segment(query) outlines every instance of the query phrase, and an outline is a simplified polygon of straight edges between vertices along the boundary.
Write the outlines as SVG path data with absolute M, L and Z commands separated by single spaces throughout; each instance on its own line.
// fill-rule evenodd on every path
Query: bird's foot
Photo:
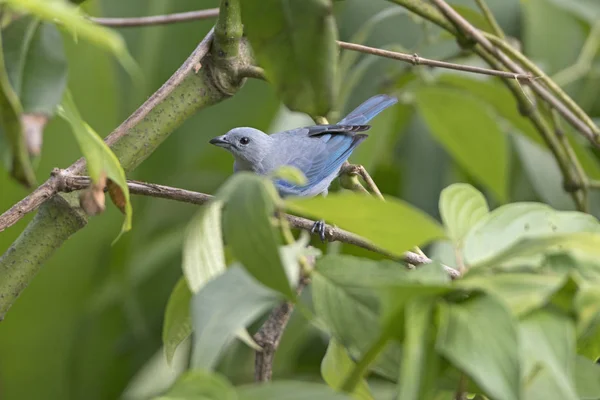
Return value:
M 312 234 L 317 233 L 322 242 L 325 242 L 326 237 L 325 236 L 325 222 L 324 220 L 320 220 L 315 222 L 310 231 L 311 233 Z

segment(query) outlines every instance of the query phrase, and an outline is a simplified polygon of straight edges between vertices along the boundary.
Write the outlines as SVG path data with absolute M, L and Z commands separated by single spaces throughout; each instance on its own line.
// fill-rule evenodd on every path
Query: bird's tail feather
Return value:
M 340 125 L 365 125 L 373 118 L 385 109 L 397 103 L 398 99 L 394 97 L 382 94 L 371 97 L 365 101 L 338 123 Z

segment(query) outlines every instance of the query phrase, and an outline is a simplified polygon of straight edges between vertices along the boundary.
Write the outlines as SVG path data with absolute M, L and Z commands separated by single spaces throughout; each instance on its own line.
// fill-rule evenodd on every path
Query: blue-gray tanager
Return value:
M 397 102 L 396 98 L 385 95 L 376 95 L 363 103 L 335 125 L 320 125 L 298 128 L 269 135 L 259 130 L 247 127 L 234 128 L 224 135 L 213 138 L 210 143 L 228 150 L 234 157 L 234 171 L 250 171 L 262 175 L 269 175 L 280 167 L 286 165 L 295 167 L 302 171 L 308 181 L 305 185 L 300 186 L 282 179 L 275 179 L 274 184 L 281 197 L 292 196 L 310 197 L 320 194 L 326 195 L 331 182 L 336 178 L 342 165 L 349 157 L 353 151 L 368 135 L 361 133 L 371 128 L 367 123 L 379 113 Z M 322 240 L 324 240 L 324 222 L 319 220 L 312 229 L 318 231 Z

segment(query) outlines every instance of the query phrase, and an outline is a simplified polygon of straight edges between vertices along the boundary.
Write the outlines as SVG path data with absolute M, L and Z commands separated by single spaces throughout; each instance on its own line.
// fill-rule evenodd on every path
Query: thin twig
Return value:
M 58 192 L 69 192 L 88 188 L 91 181 L 89 177 L 72 175 L 66 170 L 55 169 L 51 178 L 46 182 L 44 191 L 37 190 L 0 216 L 0 232 L 13 224 L 28 213 L 34 211 L 47 199 Z M 131 194 L 172 200 L 199 205 L 205 204 L 213 198 L 211 195 L 167 186 L 137 181 L 127 180 L 128 187 Z M 357 235 L 330 225 L 325 225 L 325 238 L 329 241 L 338 241 L 357 246 L 367 250 L 381 254 L 393 259 L 416 265 L 431 263 L 433 261 L 425 256 L 406 251 L 400 259 L 396 256 L 376 246 Z M 287 219 L 293 228 L 310 231 L 316 221 L 297 216 L 286 214 Z M 460 276 L 459 272 L 450 267 L 444 266 L 448 274 L 454 279 Z
M 263 350 L 255 352 L 255 382 L 267 382 L 271 380 L 273 369 L 273 363 L 276 351 L 279 345 L 282 335 L 294 309 L 294 304 L 288 301 L 283 303 L 273 310 L 265 322 L 254 336 L 254 340 Z M 300 295 L 307 283 L 307 278 L 301 277 L 295 292 Z
M 238 72 L 239 77 L 252 78 L 267 81 L 267 80 L 264 69 L 260 67 L 252 65 L 247 65 L 249 66 L 242 67 Z
M 362 165 L 357 165 L 346 163 L 345 162 L 341 169 L 341 174 L 345 174 L 353 176 L 359 175 L 363 179 L 367 186 L 371 191 L 377 197 L 381 200 L 385 200 L 384 199 L 383 195 L 370 175 Z
M 493 31 L 497 36 L 503 40 L 506 40 L 506 37 L 502 29 L 498 23 L 496 19 L 484 0 L 475 0 L 478 6 L 482 12 L 485 18 L 491 26 Z
M 156 25 L 161 25 L 207 19 L 217 17 L 219 13 L 219 7 L 210 9 L 195 11 L 153 16 L 128 18 L 111 18 L 89 17 L 90 20 L 98 24 L 111 27 L 134 27 Z
M 467 72 L 495 76 L 510 79 L 515 79 L 528 82 L 535 78 L 530 74 L 524 73 L 522 74 L 473 66 L 458 64 L 442 61 L 429 59 L 421 57 L 416 54 L 410 54 L 390 51 L 352 43 L 337 41 L 338 45 L 342 48 L 383 57 L 402 61 L 410 63 L 416 66 L 423 65 Z

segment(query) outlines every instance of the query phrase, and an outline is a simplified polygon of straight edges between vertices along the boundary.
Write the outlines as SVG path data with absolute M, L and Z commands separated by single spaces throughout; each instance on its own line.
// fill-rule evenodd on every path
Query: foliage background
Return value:
M 111 248 L 123 217 L 111 205 L 103 217 L 93 218 L 88 227 L 75 235 L 45 265 L 0 326 L 0 394 L 3 399 L 68 398 L 106 399 L 118 397 L 129 384 L 126 398 L 143 398 L 142 391 L 169 385 L 174 373 L 163 368 L 160 335 L 166 300 L 180 274 L 182 231 L 197 207 L 162 200 L 133 197 L 134 229 Z M 110 55 L 84 43 L 75 44 L 65 35 L 70 68 L 69 85 L 83 116 L 102 136 L 110 132 L 171 75 L 213 25 L 213 20 L 164 26 L 122 29 L 129 48 L 145 73 L 146 87 L 137 90 Z M 252 79 L 236 96 L 187 120 L 130 178 L 211 193 L 232 173 L 232 158 L 225 152 L 207 144 L 209 139 L 236 126 L 250 126 L 269 131 L 311 123 L 303 115 L 290 115 L 282 110 L 270 85 Z M 415 110 L 409 109 L 390 138 L 395 145 L 355 152 L 352 161 L 367 165 L 383 192 L 403 198 L 438 218 L 437 206 L 440 190 L 450 183 L 470 179 L 432 138 L 426 124 Z M 594 15 L 578 13 L 573 4 L 589 6 L 600 14 L 600 8 L 590 0 L 489 0 L 489 4 L 507 34 L 519 38 L 527 54 L 550 75 L 574 63 L 590 30 Z M 509 201 L 542 200 L 559 209 L 574 208 L 562 190 L 560 177 L 551 159 L 530 148 L 519 155 L 511 148 Z M 326 340 L 296 316 L 287 330 L 276 359 L 275 376 L 318 377 L 319 362 L 326 348 Z M 428 32 L 406 14 L 395 16 L 378 25 L 366 44 L 380 47 L 395 43 L 424 57 L 442 58 L 458 50 L 450 38 L 430 44 L 424 39 Z M 93 16 L 142 16 L 216 7 L 217 1 L 165 0 L 90 0 L 84 7 Z M 52 167 L 65 167 L 81 155 L 65 122 L 55 118 L 46 129 L 42 160 L 37 168 L 39 180 L 45 179 Z M 420 79 L 427 79 L 428 71 L 383 59 L 374 64 L 352 92 L 346 111 L 412 69 Z M 348 40 L 366 19 L 391 4 L 382 0 L 346 0 L 335 5 L 341 40 Z M 600 76 L 593 69 L 580 81 L 566 88 L 593 118 L 600 116 L 600 104 L 595 96 L 600 85 Z M 236 383 L 252 380 L 252 356 L 243 346 L 236 346 L 224 359 L 220 368 Z M 0 174 L 0 209 L 4 210 L 27 194 L 5 174 Z M 31 215 L 0 235 L 0 252 L 4 252 L 30 220 Z M 450 2 L 474 8 L 473 0 Z M 468 120 L 471 112 L 463 107 L 460 116 Z M 433 249 L 429 254 L 443 257 L 443 249 Z M 523 158 L 538 168 L 524 168 Z M 376 142 L 378 130 L 375 126 L 370 141 Z M 482 149 L 493 154 L 495 148 Z

